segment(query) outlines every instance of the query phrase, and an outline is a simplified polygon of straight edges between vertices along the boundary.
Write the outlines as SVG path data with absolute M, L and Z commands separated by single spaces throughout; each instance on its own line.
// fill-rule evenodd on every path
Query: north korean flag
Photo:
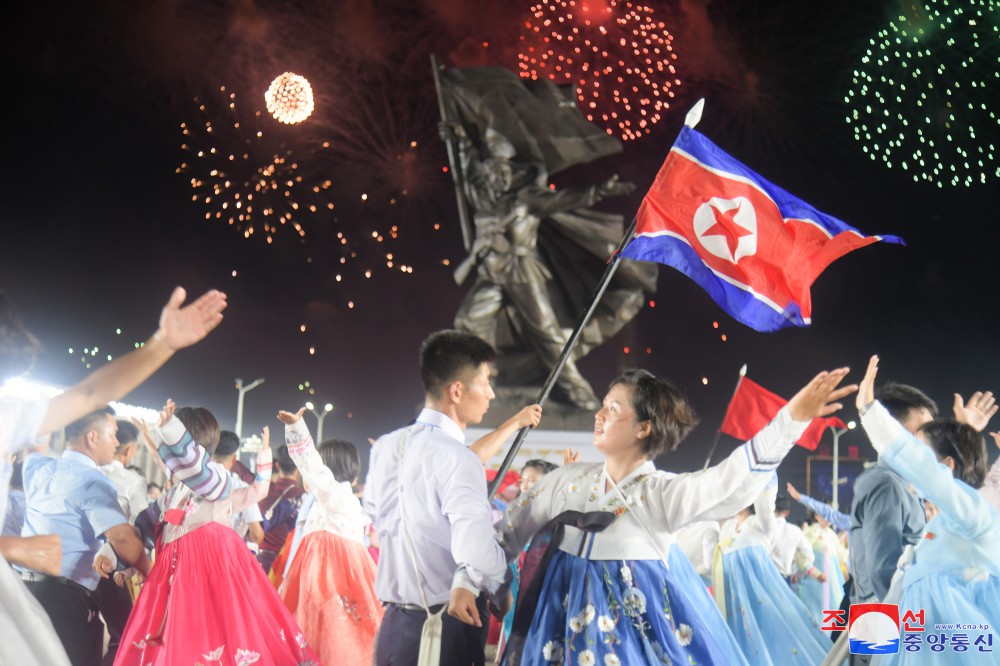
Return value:
M 879 241 L 904 243 L 896 236 L 868 236 L 840 220 L 823 213 L 761 177 L 689 126 L 684 127 L 638 211 L 635 236 L 621 256 L 665 264 L 680 270 L 701 285 L 722 308 L 734 318 L 760 332 L 774 331 L 791 325 L 806 326 L 811 322 L 810 286 L 831 262 L 851 251 Z

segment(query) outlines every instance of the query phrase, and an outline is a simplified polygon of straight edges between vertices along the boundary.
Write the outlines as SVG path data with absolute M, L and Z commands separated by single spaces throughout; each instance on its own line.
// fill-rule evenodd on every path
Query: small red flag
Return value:
M 743 377 L 729 406 L 720 431 L 743 441 L 749 440 L 769 423 L 783 406 L 787 404 L 787 400 L 769 391 L 748 378 Z M 796 443 L 811 451 L 816 449 L 822 436 L 824 429 L 830 426 L 841 428 L 846 426 L 838 417 L 815 418 Z

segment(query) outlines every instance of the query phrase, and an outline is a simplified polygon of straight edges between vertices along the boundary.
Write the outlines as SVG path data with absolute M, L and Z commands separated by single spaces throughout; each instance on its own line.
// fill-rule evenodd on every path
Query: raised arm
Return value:
M 540 405 L 534 404 L 525 407 L 495 430 L 480 438 L 469 447 L 481 460 L 485 464 L 499 451 L 504 442 L 516 432 L 525 427 L 535 428 L 540 421 L 542 410 Z
M 879 357 L 872 356 L 857 399 L 862 424 L 873 446 L 885 462 L 917 489 L 921 497 L 929 500 L 958 526 L 963 536 L 971 537 L 986 531 L 997 519 L 997 513 L 981 495 L 966 484 L 956 481 L 951 470 L 937 459 L 932 449 L 907 431 L 892 417 L 884 406 L 874 399 L 874 384 L 877 374 Z
M 191 304 L 181 307 L 186 297 L 185 289 L 177 287 L 162 312 L 158 329 L 142 347 L 101 367 L 75 386 L 51 399 L 37 434 L 53 432 L 106 405 L 125 396 L 162 366 L 176 351 L 199 342 L 221 322 L 226 304 L 226 295 L 216 290 L 209 291 Z
M 661 528 L 671 532 L 695 520 L 725 519 L 754 502 L 766 485 L 777 467 L 813 418 L 828 416 L 843 407 L 838 401 L 858 388 L 853 385 L 838 387 L 848 372 L 848 367 L 819 373 L 782 408 L 771 422 L 751 439 L 718 464 L 702 472 L 679 475 L 670 479 L 659 478 L 651 482 L 646 494 L 649 518 Z
M 232 489 L 232 482 L 229 474 L 210 464 L 211 458 L 206 450 L 193 439 L 179 419 L 173 415 L 174 404 L 169 400 L 161 415 L 161 423 L 156 430 L 155 438 L 159 440 L 158 452 L 171 474 L 197 494 L 209 501 L 216 501 L 228 497 Z
M 840 531 L 849 530 L 851 526 L 851 519 L 849 515 L 838 511 L 829 505 L 806 495 L 802 495 L 791 483 L 787 483 L 786 488 L 791 497 L 813 512 L 821 517 L 833 526 L 836 531 Z
M 289 454 L 301 473 L 303 481 L 328 513 L 333 515 L 347 511 L 355 513 L 358 503 L 350 483 L 338 481 L 330 468 L 326 466 L 317 450 L 313 439 L 302 417 L 304 408 L 295 413 L 280 411 L 277 418 L 285 424 L 285 439 Z

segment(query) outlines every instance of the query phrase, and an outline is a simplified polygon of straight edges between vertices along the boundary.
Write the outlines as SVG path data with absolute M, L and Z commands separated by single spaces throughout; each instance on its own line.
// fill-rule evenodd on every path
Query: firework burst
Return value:
M 909 14 L 900 16 L 870 40 L 870 45 L 854 73 L 853 85 L 844 99 L 850 108 L 846 119 L 863 151 L 874 161 L 909 172 L 915 182 L 931 182 L 939 187 L 980 184 L 999 177 L 997 142 L 1000 137 L 1000 119 L 993 104 L 986 102 L 1000 94 L 1000 3 L 995 0 L 960 0 L 938 4 L 913 5 Z
M 277 138 L 277 127 L 267 127 L 260 111 L 244 114 L 238 106 L 236 94 L 223 86 L 218 90 L 222 101 L 194 98 L 201 116 L 197 123 L 181 122 L 182 148 L 189 156 L 177 169 L 177 173 L 190 176 L 193 201 L 206 207 L 205 219 L 222 221 L 236 228 L 246 239 L 261 235 L 269 245 L 281 229 L 288 228 L 301 240 L 305 238 L 304 218 L 316 219 L 333 211 L 334 205 L 326 195 L 332 184 L 330 180 L 312 182 L 304 176 L 306 170 L 293 150 Z M 330 144 L 320 144 L 318 148 L 310 149 L 304 157 L 311 160 L 316 152 L 327 149 Z
M 617 134 L 626 140 L 633 140 L 649 133 L 668 108 L 675 94 L 673 88 L 681 83 L 674 66 L 673 38 L 662 21 L 656 19 L 650 6 L 624 0 L 544 0 L 533 6 L 529 17 L 524 21 L 518 58 L 521 76 L 528 78 L 547 77 L 557 83 L 574 85 L 581 108 L 589 120 L 605 127 L 609 134 Z

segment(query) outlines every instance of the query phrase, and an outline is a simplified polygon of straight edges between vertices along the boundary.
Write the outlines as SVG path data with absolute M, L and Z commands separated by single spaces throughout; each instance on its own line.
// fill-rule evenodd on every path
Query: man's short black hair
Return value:
M 926 408 L 935 419 L 938 414 L 938 407 L 936 403 L 919 389 L 908 385 L 892 382 L 888 382 L 876 390 L 875 396 L 878 401 L 882 403 L 894 418 L 901 423 L 906 421 L 911 411 Z
M 138 429 L 132 422 L 122 419 L 117 419 L 117 437 L 119 450 L 130 443 L 137 442 L 139 433 Z
M 790 511 L 790 501 L 788 495 L 778 495 L 775 500 L 775 512 Z
M 426 394 L 430 396 L 439 397 L 446 386 L 454 381 L 461 380 L 471 372 L 477 371 L 482 364 L 492 362 L 496 356 L 495 350 L 486 342 L 472 334 L 455 330 L 443 330 L 432 334 L 423 341 L 420 351 L 420 370 L 421 378 Z
M 219 442 L 215 449 L 213 455 L 218 458 L 227 458 L 237 452 L 240 447 L 240 440 L 238 435 L 234 432 L 226 430 L 221 430 L 219 437 Z
M 286 476 L 296 471 L 297 467 L 294 461 L 289 454 L 287 445 L 283 444 L 276 450 L 274 461 L 281 473 Z
M 72 442 L 96 427 L 98 423 L 105 421 L 107 416 L 114 416 L 115 412 L 112 407 L 107 406 L 93 412 L 70 424 L 65 427 L 66 442 Z

